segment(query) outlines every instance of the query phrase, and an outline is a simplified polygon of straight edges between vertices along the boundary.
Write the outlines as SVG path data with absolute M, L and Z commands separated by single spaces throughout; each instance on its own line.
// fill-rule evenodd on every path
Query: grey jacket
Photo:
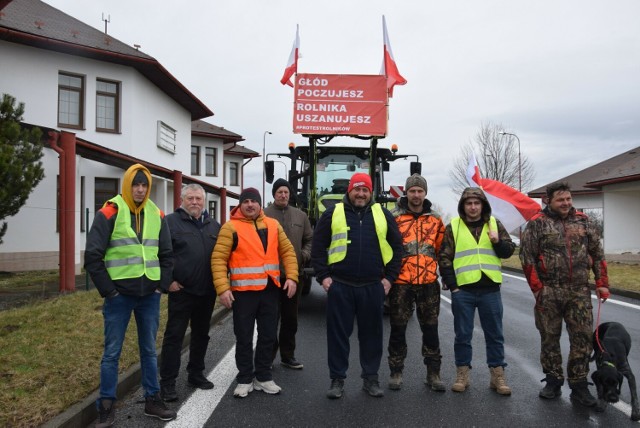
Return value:
M 309 261 L 310 257 L 313 232 L 308 217 L 304 212 L 297 208 L 289 206 L 283 208 L 277 207 L 274 203 L 263 210 L 266 216 L 277 220 L 283 228 L 286 235 L 293 245 L 297 258 L 299 268 L 302 272 L 305 263 Z M 281 262 L 280 270 L 283 275 L 284 270 Z

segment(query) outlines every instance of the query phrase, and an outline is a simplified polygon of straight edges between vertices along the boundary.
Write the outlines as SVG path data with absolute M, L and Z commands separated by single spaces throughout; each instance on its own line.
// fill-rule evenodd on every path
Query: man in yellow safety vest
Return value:
M 383 309 L 384 299 L 399 274 L 402 254 L 402 241 L 396 221 L 390 212 L 372 200 L 373 187 L 371 177 L 363 173 L 356 173 L 351 178 L 347 192 L 342 201 L 325 211 L 316 225 L 312 245 L 311 260 L 317 279 L 327 293 L 327 330 L 328 360 L 331 382 L 327 397 L 333 399 L 342 398 L 349 359 L 349 339 L 353 330 L 354 320 L 357 320 L 363 388 L 372 397 L 383 397 L 383 392 L 379 384 L 378 373 L 383 350 Z
M 504 372 L 506 365 L 504 351 L 504 338 L 502 325 L 503 309 L 500 291 L 502 281 L 501 264 L 500 258 L 508 258 L 513 254 L 515 247 L 508 233 L 500 222 L 491 215 L 491 207 L 483 191 L 479 188 L 472 187 L 464 189 L 458 205 L 459 217 L 455 217 L 447 227 L 439 256 L 439 268 L 443 282 L 451 291 L 451 306 L 454 317 L 455 340 L 454 345 L 455 362 L 457 369 L 456 379 L 451 389 L 456 392 L 464 392 L 470 384 L 470 375 L 475 312 L 477 308 L 485 338 L 487 364 L 491 372 L 490 388 L 495 390 L 499 395 L 511 395 L 511 390 L 506 383 Z
M 172 276 L 173 258 L 170 232 L 164 218 L 164 213 L 149 199 L 152 179 L 149 169 L 136 163 L 125 172 L 122 182 L 122 193 L 109 200 L 96 214 L 94 221 L 87 237 L 84 266 L 104 301 L 103 309 L 104 323 L 104 350 L 100 371 L 100 397 L 97 401 L 99 416 L 97 427 L 112 426 L 115 419 L 115 405 L 118 376 L 118 363 L 128 325 L 132 312 L 136 319 L 142 377 L 141 381 L 145 398 L 145 414 L 166 421 L 174 419 L 177 413 L 167 408 L 159 393 L 160 389 L 157 372 L 156 338 L 159 321 L 159 308 L 161 292 L 168 290 Z

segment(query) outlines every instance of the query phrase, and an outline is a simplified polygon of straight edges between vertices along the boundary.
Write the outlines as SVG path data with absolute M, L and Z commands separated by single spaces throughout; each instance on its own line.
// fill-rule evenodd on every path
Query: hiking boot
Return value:
M 104 428 L 109 427 L 113 425 L 115 420 L 115 409 L 114 400 L 108 399 L 101 399 L 98 408 L 99 416 L 98 421 L 95 426 L 95 428 Z
M 278 394 L 281 392 L 281 388 L 272 380 L 261 382 L 254 378 L 253 384 L 254 390 L 262 391 L 268 394 Z
M 570 386 L 572 390 L 570 397 L 571 399 L 576 401 L 580 404 L 586 407 L 592 407 L 596 405 L 597 401 L 595 397 L 591 394 L 588 388 L 588 384 L 586 380 L 582 381 L 570 382 Z
M 281 361 L 281 365 L 288 368 L 292 369 L 296 369 L 298 370 L 304 368 L 303 364 L 296 360 L 295 357 L 291 357 L 293 358 L 283 358 Z
M 156 395 L 145 397 L 145 405 L 144 414 L 151 417 L 155 417 L 161 420 L 165 421 L 169 421 L 174 419 L 178 416 L 176 412 L 167 408 L 159 393 L 154 394 Z
M 234 397 L 242 398 L 246 397 L 249 393 L 253 391 L 254 387 L 253 386 L 253 382 L 245 384 L 243 383 L 238 383 L 233 393 Z
M 390 376 L 388 386 L 390 390 L 400 390 L 402 385 L 403 381 L 402 373 L 398 372 L 396 373 L 392 373 Z
M 470 382 L 469 377 L 470 366 L 458 366 L 457 369 L 456 379 L 451 388 L 452 391 L 457 392 L 463 392 L 470 386 Z
M 344 390 L 344 380 L 342 379 L 332 379 L 331 381 L 331 385 L 329 389 L 326 394 L 327 397 L 331 399 L 337 399 L 342 397 Z
M 367 392 L 370 396 L 375 397 L 383 397 L 384 393 L 377 379 L 363 379 L 363 385 L 362 389 Z
M 188 375 L 188 379 L 187 379 L 189 386 L 200 389 L 207 390 L 214 388 L 214 384 L 205 377 L 201 371 L 197 373 L 193 373 Z
M 511 395 L 511 389 L 506 383 L 504 369 L 501 365 L 497 367 L 490 368 L 491 377 L 490 382 L 490 388 L 496 390 L 497 394 L 508 396 L 506 395 Z
M 561 387 L 564 383 L 564 379 L 557 378 L 550 374 L 547 374 L 545 379 L 542 379 L 541 382 L 547 382 L 543 389 L 539 393 L 539 397 L 547 399 L 553 399 L 558 397 L 562 395 Z
M 161 392 L 160 392 L 162 399 L 166 402 L 173 402 L 178 400 L 178 397 L 175 386 L 175 383 L 169 383 L 171 384 L 161 385 Z
M 446 388 L 440 377 L 439 369 L 437 369 L 427 366 L 427 376 L 425 382 L 433 391 L 441 392 L 445 392 Z

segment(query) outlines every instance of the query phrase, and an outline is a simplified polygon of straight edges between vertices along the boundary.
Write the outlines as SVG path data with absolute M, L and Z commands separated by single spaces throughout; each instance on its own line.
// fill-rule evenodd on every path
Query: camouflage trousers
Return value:
M 544 374 L 550 374 L 559 379 L 563 379 L 562 356 L 560 345 L 563 319 L 566 325 L 570 344 L 567 366 L 567 378 L 570 383 L 586 380 L 589 372 L 589 361 L 592 350 L 593 314 L 589 288 L 586 284 L 583 288 L 571 289 L 551 287 L 544 287 L 539 293 L 534 310 L 536 327 L 539 331 L 541 339 L 541 350 L 540 359 Z
M 388 350 L 388 358 L 389 368 L 392 373 L 402 372 L 407 354 L 406 329 L 415 307 L 419 324 L 422 332 L 422 354 L 425 364 L 439 371 L 441 357 L 439 345 L 438 328 L 438 318 L 440 310 L 440 287 L 438 281 L 430 284 L 420 285 L 394 284 L 389 293 L 389 301 L 390 309 L 389 313 L 391 329 Z

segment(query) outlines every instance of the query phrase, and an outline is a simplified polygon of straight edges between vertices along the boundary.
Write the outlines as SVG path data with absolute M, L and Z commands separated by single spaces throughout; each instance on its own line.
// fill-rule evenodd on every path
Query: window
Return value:
M 238 164 L 237 162 L 230 162 L 229 165 L 230 183 L 228 183 L 232 186 L 237 186 L 239 185 Z
M 63 127 L 82 129 L 84 125 L 83 111 L 84 107 L 84 77 L 70 74 L 59 73 L 58 94 L 58 126 Z
M 208 208 L 208 212 L 211 219 L 217 220 L 217 201 L 209 201 Z
M 200 175 L 200 147 L 198 146 L 191 146 L 191 175 Z
M 96 83 L 96 130 L 104 132 L 119 132 L 119 109 L 120 87 L 120 83 L 98 79 Z
M 206 170 L 205 172 L 207 176 L 217 176 L 217 148 L 205 147 L 205 166 Z
M 118 179 L 110 178 L 101 178 L 95 177 L 94 210 L 94 216 L 101 209 L 105 202 L 118 194 Z
M 157 146 L 173 154 L 176 152 L 177 131 L 161 121 L 157 121 Z

